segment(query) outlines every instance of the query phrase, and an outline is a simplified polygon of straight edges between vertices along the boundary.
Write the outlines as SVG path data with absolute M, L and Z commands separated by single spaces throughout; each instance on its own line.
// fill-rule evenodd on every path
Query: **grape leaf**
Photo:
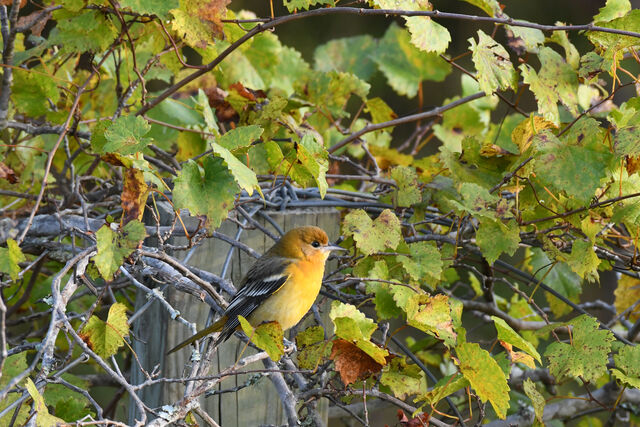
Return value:
M 7 248 L 0 248 L 0 272 L 8 273 L 12 280 L 17 280 L 21 270 L 19 263 L 27 260 L 18 244 L 14 239 L 7 239 Z
M 284 355 L 283 332 L 281 327 L 277 321 L 263 323 L 254 328 L 243 316 L 238 315 L 238 319 L 245 334 L 250 338 L 251 342 L 261 349 L 265 350 L 271 359 L 276 362 Z
M 325 72 L 332 71 L 351 73 L 363 80 L 368 80 L 377 68 L 372 58 L 376 47 L 376 42 L 374 38 L 368 35 L 364 35 L 345 38 L 334 39 L 316 48 L 314 54 L 314 62 L 316 70 Z
M 178 7 L 180 3 L 176 0 L 120 0 L 120 6 L 124 8 L 130 8 L 132 11 L 140 14 L 155 15 L 162 19 L 168 19 L 168 15 L 170 10 Z
M 593 22 L 604 21 L 610 21 L 616 18 L 622 17 L 631 10 L 631 5 L 629 0 L 607 0 L 605 6 L 599 9 L 599 13 L 593 17 Z
M 366 256 L 377 252 L 382 251 L 386 248 L 395 249 L 402 239 L 400 222 L 393 212 L 386 209 L 373 222 L 364 210 L 355 210 L 351 212 L 344 218 L 343 225 L 343 233 L 354 238 L 358 247 Z
M 418 182 L 418 177 L 414 168 L 403 166 L 397 166 L 392 169 L 390 173 L 391 178 L 395 181 L 398 188 L 394 192 L 393 198 L 398 206 L 408 207 L 421 202 L 422 201 L 422 197 Z
M 521 336 L 514 330 L 502 319 L 495 316 L 491 316 L 497 331 L 498 339 L 519 348 L 535 358 L 540 363 L 542 363 L 540 355 L 534 346 L 528 341 Z
M 414 395 L 419 393 L 427 388 L 426 378 L 424 373 L 419 366 L 414 364 L 408 365 L 405 359 L 400 357 L 396 357 L 388 364 L 383 368 L 380 380 L 381 384 L 389 387 L 392 391 L 395 397 L 404 400 L 409 395 Z
M 119 118 L 105 129 L 104 136 L 106 142 L 102 148 L 102 153 L 111 152 L 119 153 L 123 155 L 132 154 L 141 151 L 153 141 L 152 138 L 144 137 L 149 131 L 151 127 L 145 119 L 139 116 L 124 116 Z
M 173 192 L 174 202 L 177 208 L 188 208 L 192 215 L 206 215 L 208 227 L 215 229 L 221 224 L 234 204 L 235 197 L 239 189 L 234 179 L 220 158 L 206 156 L 203 161 L 203 174 L 199 169 L 198 165 L 192 160 L 185 164 L 179 174 L 174 180 L 175 184 Z
M 356 345 L 361 350 L 373 359 L 377 363 L 381 365 L 385 365 L 388 351 L 379 347 L 370 341 L 370 337 L 377 328 L 376 324 L 372 320 L 368 318 L 354 306 L 350 304 L 345 304 L 338 301 L 334 301 L 331 306 L 330 317 L 334 324 L 336 336 Z M 334 350 L 338 351 L 335 346 L 334 341 Z
M 360 379 L 365 378 L 371 374 L 379 372 L 385 363 L 380 363 L 359 347 L 348 341 L 343 339 L 335 339 L 332 344 L 330 359 L 334 361 L 335 368 L 340 374 L 341 380 L 346 386 Z
M 302 369 L 315 369 L 324 359 L 329 357 L 332 347 L 332 343 L 325 340 L 324 328 L 321 326 L 311 326 L 296 335 L 297 356 L 298 366 Z
M 50 414 L 43 398 L 36 387 L 31 378 L 27 378 L 26 383 L 26 388 L 34 403 L 34 408 L 37 414 L 36 423 L 37 427 L 49 427 L 65 422 L 61 419 Z
M 615 378 L 626 386 L 638 389 L 640 386 L 640 347 L 636 346 L 624 345 L 613 358 L 617 369 L 611 369 L 611 372 Z
M 593 245 L 589 240 L 577 239 L 573 243 L 571 253 L 567 261 L 567 263 L 575 273 L 576 273 L 581 277 L 591 282 L 595 282 L 599 281 L 598 268 L 600 261 L 594 250 Z
M 499 220 L 486 219 L 482 219 L 478 230 L 476 234 L 476 241 L 488 263 L 493 264 L 499 258 L 501 254 L 505 253 L 510 256 L 514 254 L 519 247 L 520 239 L 520 229 L 516 222 L 512 220 L 506 223 L 506 224 Z
M 488 95 L 499 89 L 504 90 L 517 87 L 517 81 L 518 77 L 513 65 L 505 48 L 481 30 L 478 30 L 478 43 L 472 38 L 468 39 L 472 53 L 472 58 L 478 73 L 478 81 L 481 89 Z
M 537 421 L 542 424 L 543 422 L 543 417 L 544 409 L 546 402 L 543 395 L 538 391 L 534 382 L 528 377 L 523 383 L 523 389 L 525 393 L 531 400 L 534 410 Z
M 498 364 L 488 352 L 475 343 L 471 343 L 461 342 L 456 347 L 456 353 L 458 357 L 460 370 L 482 401 L 489 401 L 499 418 L 504 419 L 509 405 L 509 387 L 505 375 Z
M 610 331 L 599 329 L 597 319 L 584 315 L 572 319 L 569 324 L 573 325 L 572 338 L 571 343 L 553 342 L 544 353 L 549 361 L 549 370 L 559 383 L 568 379 L 580 376 L 587 382 L 593 382 L 606 373 L 606 365 L 612 341 L 615 339 Z
M 129 335 L 129 329 L 128 320 L 126 314 L 127 309 L 125 305 L 120 303 L 115 303 L 110 307 L 106 323 L 93 314 L 80 333 L 83 339 L 88 342 L 93 351 L 104 359 L 108 358 L 115 354 L 120 347 L 125 343 L 124 338 Z
M 416 281 L 425 281 L 429 279 L 436 281 L 440 280 L 443 265 L 440 253 L 435 242 L 417 242 L 408 244 L 410 257 L 399 257 L 400 262 L 407 273 Z
M 393 22 L 387 30 L 384 36 L 379 42 L 378 48 L 373 55 L 373 59 L 387 79 L 390 85 L 398 94 L 407 96 L 411 98 L 417 94 L 419 84 L 424 80 L 441 81 L 451 72 L 451 66 L 443 60 L 435 53 L 425 53 L 416 48 L 411 42 L 409 33 Z
M 115 273 L 123 263 L 124 259 L 130 255 L 140 242 L 146 235 L 146 231 L 144 226 L 139 220 L 133 220 L 125 225 L 120 232 L 113 231 L 107 224 L 103 226 L 96 232 L 97 244 L 97 253 L 92 259 L 101 275 L 106 280 L 112 280 Z

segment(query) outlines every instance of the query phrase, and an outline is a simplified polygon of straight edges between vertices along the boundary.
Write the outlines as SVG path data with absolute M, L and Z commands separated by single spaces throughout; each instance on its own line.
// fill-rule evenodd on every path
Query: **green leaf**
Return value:
M 606 365 L 611 347 L 611 343 L 614 339 L 613 334 L 607 330 L 600 330 L 596 319 L 586 315 L 582 315 L 571 320 L 569 324 L 573 325 L 572 339 L 569 344 L 562 342 L 552 342 L 544 353 L 548 359 L 550 373 L 556 377 L 557 382 L 561 383 L 570 378 L 576 378 L 580 376 L 587 382 L 594 382 L 607 372 Z
M 151 128 L 149 124 L 143 117 L 130 115 L 131 116 L 124 116 L 119 118 L 105 129 L 104 136 L 106 142 L 102 148 L 102 152 L 114 152 L 125 155 L 131 154 L 142 151 L 148 145 L 153 141 L 152 138 L 144 138 Z
M 581 277 L 591 282 L 597 282 L 599 278 L 597 269 L 600 261 L 593 247 L 593 243 L 587 240 L 577 239 L 573 242 L 571 254 L 567 261 L 567 263 L 575 273 L 576 273 Z
M 411 294 L 407 300 L 408 292 L 401 291 L 396 294 L 396 301 L 401 308 L 405 310 L 408 324 L 425 332 L 441 340 L 449 347 L 455 345 L 457 336 L 455 330 L 460 324 L 461 307 L 456 307 L 456 304 L 445 295 L 440 294 L 433 296 L 423 294 L 419 294 L 407 289 Z
M 640 156 L 640 125 L 634 125 L 632 126 L 627 126 L 620 129 L 616 132 L 614 139 L 614 148 L 617 155 L 622 156 L 628 156 L 633 157 Z
M 538 178 L 544 185 L 557 192 L 564 192 L 581 203 L 588 203 L 595 195 L 596 189 L 600 187 L 600 180 L 606 177 L 608 165 L 613 156 L 604 144 L 603 131 L 593 119 L 582 119 L 575 124 L 568 133 L 563 136 L 564 142 L 560 140 L 548 130 L 543 130 L 534 136 L 534 142 L 538 147 L 538 152 L 535 156 L 534 170 Z
M 328 188 L 325 176 L 329 166 L 328 159 L 328 153 L 322 144 L 317 141 L 314 134 L 306 133 L 302 138 L 297 148 L 297 163 L 309 173 L 313 178 L 319 190 L 321 196 L 323 199 Z M 294 170 L 298 170 L 298 165 L 294 163 Z
M 290 13 L 297 9 L 301 9 L 308 10 L 311 6 L 318 5 L 334 5 L 334 0 L 283 0 L 283 3 Z
M 460 370 L 464 376 L 475 390 L 479 398 L 483 401 L 489 401 L 499 418 L 504 419 L 506 416 L 506 412 L 509 407 L 509 388 L 506 378 L 499 365 L 488 352 L 475 343 L 462 342 L 456 346 L 456 353 L 458 357 Z
M 545 35 L 541 30 L 534 28 L 523 27 L 517 26 L 513 26 L 505 25 L 506 29 L 512 32 L 514 37 L 521 39 L 527 51 L 528 52 L 537 53 L 540 46 L 544 44 L 545 40 Z
M 528 377 L 523 383 L 523 389 L 525 393 L 530 399 L 534 408 L 535 415 L 538 422 L 542 424 L 543 422 L 543 418 L 544 408 L 546 404 L 546 401 L 543 395 L 538 391 L 534 382 Z
M 384 366 L 387 363 L 385 357 L 389 355 L 388 351 L 379 347 L 370 341 L 371 336 L 378 326 L 372 320 L 368 318 L 354 306 L 350 304 L 345 304 L 338 301 L 333 301 L 331 306 L 330 317 L 335 327 L 334 332 L 336 336 L 354 344 L 366 353 L 379 364 Z
M 12 91 L 11 96 L 17 110 L 25 114 L 35 117 L 43 115 L 50 111 L 49 103 L 56 104 L 60 98 L 58 89 L 54 80 L 50 77 L 37 72 L 40 68 L 29 71 L 21 68 L 17 68 L 13 75 L 14 80 L 13 85 L 15 89 Z
M 436 281 L 440 280 L 443 265 L 440 253 L 435 242 L 417 242 L 409 244 L 410 257 L 399 257 L 400 262 L 407 273 L 416 281 L 425 281 L 429 279 Z
M 203 161 L 203 173 L 193 160 L 185 164 L 179 174 L 174 181 L 173 198 L 176 208 L 188 208 L 192 215 L 205 215 L 207 219 L 207 226 L 213 229 L 217 228 L 227 216 L 229 210 L 233 208 L 235 197 L 239 190 L 233 176 L 220 158 L 206 156 Z
M 343 223 L 343 233 L 348 236 L 353 236 L 357 246 L 365 255 L 370 255 L 376 252 L 382 251 L 386 248 L 395 249 L 402 239 L 401 226 L 400 222 L 392 211 L 385 209 L 373 222 L 364 210 L 359 209 L 351 212 L 345 216 Z
M 52 31 L 49 42 L 53 45 L 62 45 L 61 50 L 62 54 L 76 53 L 88 51 L 93 52 L 101 52 L 106 50 L 115 40 L 118 35 L 118 31 L 111 19 L 111 15 L 95 10 L 87 10 L 78 15 L 68 13 L 68 11 L 61 10 L 53 13 L 54 18 L 57 22 L 57 26 Z
M 621 55 L 618 51 L 639 45 L 639 40 L 635 37 L 609 33 L 593 31 L 588 31 L 587 36 L 591 42 L 603 52 L 605 58 L 611 59 L 615 57 L 619 60 Z M 640 10 L 634 9 L 627 12 L 624 16 L 605 22 L 595 22 L 596 25 L 610 28 L 637 32 L 640 28 Z
M 168 19 L 168 15 L 170 10 L 178 7 L 180 3 L 176 0 L 120 0 L 120 6 L 124 8 L 130 8 L 132 11 L 140 14 L 155 15 L 162 19 Z
M 406 24 L 411 34 L 411 41 L 413 45 L 426 52 L 434 52 L 439 54 L 445 52 L 451 40 L 451 35 L 447 29 L 433 20 L 429 17 L 416 17 L 406 17 Z
M 194 99 L 196 103 L 195 106 L 195 110 L 202 114 L 202 117 L 206 126 L 205 129 L 210 133 L 218 136 L 220 132 L 215 114 L 211 107 L 209 103 L 209 99 L 202 89 L 198 89 L 197 95 Z M 234 131 L 232 130 L 227 133 Z
M 31 379 L 32 378 L 26 378 L 26 388 L 34 403 L 34 409 L 37 413 L 36 424 L 39 427 L 48 427 L 60 424 L 65 421 L 48 413 L 48 409 L 42 396 Z
M 106 323 L 96 316 L 92 316 L 82 330 L 81 335 L 89 340 L 90 345 L 94 352 L 104 359 L 108 358 L 115 354 L 120 347 L 124 345 L 124 338 L 129 335 L 129 329 L 128 320 L 126 314 L 127 307 L 123 304 L 119 303 L 115 303 L 110 307 Z
M 397 116 L 389 106 L 379 97 L 375 97 L 367 100 L 366 105 L 365 112 L 368 112 L 371 116 L 371 121 L 376 124 L 386 122 L 397 118 Z
M 254 328 L 243 316 L 238 315 L 238 319 L 244 332 L 250 339 L 253 344 L 265 351 L 273 361 L 277 362 L 284 355 L 283 332 L 281 327 L 277 321 L 264 323 Z
M 13 239 L 7 239 L 7 248 L 0 248 L 0 272 L 9 274 L 12 280 L 17 280 L 21 269 L 18 263 L 26 261 L 26 258 L 22 252 L 17 242 Z
M 397 206 L 409 207 L 422 201 L 422 197 L 418 182 L 418 177 L 414 168 L 403 166 L 397 166 L 392 169 L 390 173 L 392 179 L 395 181 L 398 188 L 394 191 L 394 195 L 393 197 Z
M 297 356 L 298 366 L 302 369 L 314 369 L 325 359 L 329 357 L 332 345 L 330 341 L 325 341 L 324 336 L 324 330 L 322 326 L 312 326 L 296 335 Z
M 217 142 L 220 146 L 230 151 L 232 151 L 252 145 L 254 142 L 258 141 L 263 132 L 262 127 L 255 125 L 248 126 L 243 126 L 230 130 L 220 137 Z
M 133 220 L 126 224 L 121 232 L 115 232 L 107 225 L 102 226 L 96 233 L 97 243 L 97 255 L 93 256 L 93 261 L 104 279 L 109 281 L 113 279 L 114 274 L 123 263 L 124 259 L 128 257 L 137 247 L 141 240 L 146 237 L 146 231 L 144 226 L 139 220 Z
M 240 188 L 246 190 L 250 197 L 253 193 L 253 190 L 256 189 L 261 192 L 256 175 L 254 172 L 241 162 L 227 149 L 213 141 L 211 144 L 213 152 L 225 161 L 226 164 L 229 171 L 233 176 Z
M 409 33 L 401 28 L 397 24 L 391 23 L 384 36 L 379 42 L 378 48 L 374 54 L 373 59 L 387 79 L 390 85 L 398 94 L 407 96 L 411 98 L 417 94 L 418 87 L 423 80 L 442 81 L 451 72 L 451 66 L 443 60 L 435 53 L 425 53 L 416 48 L 411 42 Z
M 540 355 L 532 344 L 521 336 L 514 330 L 502 319 L 495 316 L 491 316 L 497 331 L 498 339 L 519 348 L 537 360 L 540 364 L 542 363 Z
M 61 418 L 68 422 L 73 422 L 87 415 L 94 414 L 87 406 L 89 402 L 84 396 L 62 384 L 55 384 L 49 383 L 43 393 L 44 400 L 48 406 L 54 407 L 56 416 Z M 64 373 L 61 378 L 69 383 L 83 390 L 89 390 L 90 383 L 72 374 Z
M 380 382 L 391 389 L 395 397 L 404 400 L 408 396 L 418 394 L 427 388 L 426 378 L 424 373 L 419 366 L 413 364 L 407 365 L 405 358 L 397 357 L 383 368 Z
M 196 48 L 206 48 L 209 43 L 213 43 L 215 37 L 222 34 L 221 22 L 213 23 L 217 19 L 225 18 L 223 12 L 226 13 L 225 2 L 222 7 L 213 4 L 209 4 L 208 0 L 180 0 L 179 7 L 169 10 L 174 18 L 170 21 L 173 30 L 190 46 Z
M 369 79 L 376 69 L 375 64 L 372 58 L 376 48 L 376 41 L 370 35 L 362 35 L 353 37 L 334 39 L 316 48 L 314 54 L 314 66 L 316 70 L 325 72 L 332 71 L 350 73 L 365 81 Z
M 607 0 L 605 6 L 599 9 L 599 13 L 593 17 L 593 22 L 602 21 L 610 21 L 616 18 L 620 18 L 627 14 L 631 9 L 631 5 L 629 0 Z
M 373 280 L 367 280 L 366 292 L 375 294 L 374 300 L 376 307 L 376 312 L 379 319 L 387 319 L 399 317 L 404 313 L 398 308 L 394 300 L 391 288 L 391 284 Z M 387 264 L 384 259 L 377 260 L 372 257 L 365 257 L 357 262 L 353 269 L 353 274 L 357 276 L 373 279 L 389 280 L 389 273 Z
M 472 53 L 472 58 L 478 73 L 478 81 L 481 89 L 488 95 L 499 89 L 504 90 L 511 88 L 516 89 L 518 76 L 510 60 L 509 55 L 505 48 L 481 30 L 478 30 L 478 43 L 472 38 L 468 39 Z
M 511 257 L 515 253 L 519 246 L 520 240 L 520 229 L 518 225 L 513 219 L 506 223 L 506 224 L 499 220 L 486 219 L 482 219 L 478 230 L 476 234 L 476 241 L 483 255 L 489 264 L 493 264 L 504 252 Z
M 27 352 L 21 352 L 16 354 L 10 355 L 5 359 L 0 380 L 0 387 L 5 387 L 12 379 L 28 369 L 27 359 Z M 15 411 L 8 411 L 0 420 L 0 425 L 5 425 L 10 426 L 13 422 L 16 425 L 24 425 L 28 419 L 31 409 L 28 405 L 22 405 L 16 415 L 16 419 L 12 421 Z M 16 401 L 21 398 L 21 393 L 9 393 L 4 399 L 0 401 L 0 410 L 4 410 Z
M 462 375 L 457 373 L 452 375 L 448 375 L 442 378 L 434 385 L 432 389 L 418 396 L 414 401 L 425 401 L 430 404 L 435 406 L 439 401 L 456 392 L 470 385 L 468 380 Z
M 491 16 L 502 15 L 502 8 L 497 0 L 462 0 L 479 8 L 483 10 L 487 15 Z
M 313 104 L 321 111 L 327 112 L 336 117 L 346 117 L 350 114 L 345 110 L 345 105 L 353 93 L 364 101 L 370 89 L 370 85 L 353 74 L 333 71 L 328 72 L 317 72 L 312 74 L 309 78 L 306 87 L 302 89 L 308 94 L 308 100 Z
M 576 72 L 559 54 L 548 47 L 542 47 L 538 55 L 541 63 L 539 74 L 529 64 L 521 64 L 520 67 L 524 82 L 529 85 L 537 100 L 539 113 L 546 119 L 558 125 L 560 121 L 559 112 L 557 104 L 559 100 L 568 108 L 571 113 L 577 114 L 577 96 L 578 82 Z
M 566 31 L 554 31 L 551 36 L 550 40 L 557 43 L 562 46 L 565 52 L 566 61 L 574 70 L 579 68 L 580 56 L 579 52 L 576 48 L 570 41 L 568 35 Z M 563 23 L 559 22 L 555 25 L 564 25 Z
M 617 369 L 611 369 L 612 375 L 620 382 L 626 386 L 638 389 L 640 386 L 640 346 L 636 346 L 624 345 L 613 358 Z

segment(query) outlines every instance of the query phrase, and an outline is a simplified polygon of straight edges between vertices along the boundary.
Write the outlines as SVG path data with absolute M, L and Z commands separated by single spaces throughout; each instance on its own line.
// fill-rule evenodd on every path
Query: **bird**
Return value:
M 342 247 L 330 244 L 327 234 L 320 227 L 310 226 L 303 226 L 291 230 L 286 233 L 251 266 L 241 283 L 239 290 L 230 302 L 221 318 L 211 325 L 182 342 L 170 350 L 168 355 L 214 332 L 220 332 L 214 343 L 216 347 L 227 339 L 241 326 L 237 316 L 243 316 L 253 325 L 276 321 L 284 331 L 296 325 L 310 309 L 320 290 L 326 261 L 332 251 L 346 251 Z

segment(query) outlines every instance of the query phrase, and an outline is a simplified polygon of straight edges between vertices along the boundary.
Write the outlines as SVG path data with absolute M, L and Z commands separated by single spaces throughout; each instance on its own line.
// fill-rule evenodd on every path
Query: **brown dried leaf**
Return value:
M 0 5 L 10 6 L 13 4 L 13 0 L 0 0 Z M 26 5 L 27 1 L 28 0 L 21 0 L 20 5 L 19 7 L 22 8 Z
M 42 11 L 40 10 L 36 10 L 30 14 L 19 18 L 17 22 L 17 27 L 30 27 L 31 33 L 36 36 L 41 36 L 42 31 L 51 17 L 53 17 L 51 13 L 46 14 L 40 18 Z M 35 19 L 39 19 L 38 23 Z
M 142 171 L 134 168 L 130 168 L 125 171 L 123 190 L 121 197 L 121 205 L 123 209 L 123 224 L 126 224 L 133 220 L 142 220 L 145 205 L 148 193 L 148 187 L 144 180 L 144 175 Z
M 230 2 L 232 0 L 211 0 L 200 8 L 198 14 L 200 19 L 207 21 L 211 24 L 212 31 L 220 37 L 223 33 L 223 24 L 221 20 L 225 18 L 226 14 L 226 7 Z
M 398 409 L 397 414 L 398 419 L 401 426 L 406 427 L 420 427 L 424 426 L 429 425 L 429 421 L 430 417 L 429 414 L 423 413 L 419 414 L 415 417 L 411 419 L 408 418 L 402 409 Z
M 330 359 L 334 361 L 335 367 L 340 374 L 341 379 L 345 386 L 370 375 L 381 371 L 382 365 L 378 364 L 375 360 L 355 345 L 346 340 L 340 339 L 335 339 L 333 343 Z
M 18 179 L 14 171 L 9 167 L 2 162 L 0 162 L 0 179 L 5 179 L 11 183 L 12 184 L 13 184 L 17 183 Z

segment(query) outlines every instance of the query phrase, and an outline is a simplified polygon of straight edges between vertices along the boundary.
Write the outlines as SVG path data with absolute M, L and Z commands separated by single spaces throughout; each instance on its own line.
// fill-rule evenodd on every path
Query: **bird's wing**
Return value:
M 223 341 L 230 337 L 239 325 L 238 316 L 242 316 L 246 318 L 268 298 L 280 290 L 288 278 L 287 267 L 294 261 L 288 258 L 278 257 L 259 258 L 255 264 L 251 267 L 244 279 L 243 285 L 230 303 L 225 312 L 227 320 L 223 327 L 220 335 L 216 341 L 219 342 Z

